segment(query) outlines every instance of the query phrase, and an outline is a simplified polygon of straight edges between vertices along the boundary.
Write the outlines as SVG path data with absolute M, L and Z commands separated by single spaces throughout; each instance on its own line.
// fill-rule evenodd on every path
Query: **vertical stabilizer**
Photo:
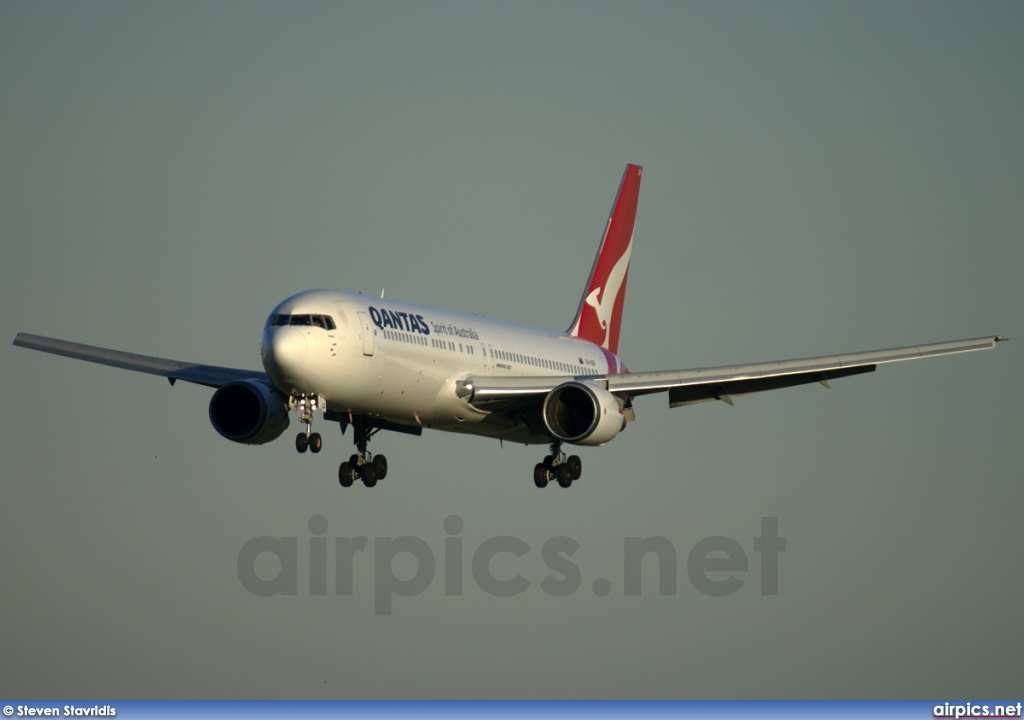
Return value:
M 629 263 L 632 249 L 633 232 L 642 170 L 640 166 L 629 164 L 626 169 L 582 299 L 568 334 L 588 340 L 607 349 L 613 353 L 617 353 Z

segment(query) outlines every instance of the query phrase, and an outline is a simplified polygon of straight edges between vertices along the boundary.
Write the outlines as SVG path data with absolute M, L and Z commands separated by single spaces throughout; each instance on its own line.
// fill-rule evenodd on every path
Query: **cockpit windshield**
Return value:
M 319 327 L 328 330 L 333 330 L 337 328 L 332 316 L 312 314 L 295 315 L 285 314 L 275 314 L 268 317 L 267 326 L 310 326 Z

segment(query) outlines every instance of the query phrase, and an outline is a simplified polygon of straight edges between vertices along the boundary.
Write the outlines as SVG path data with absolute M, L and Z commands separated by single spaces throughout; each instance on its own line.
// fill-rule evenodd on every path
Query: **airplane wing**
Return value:
M 1005 338 L 997 335 L 979 338 L 838 355 L 710 368 L 585 376 L 576 376 L 576 380 L 594 383 L 614 393 L 632 396 L 668 391 L 670 408 L 718 399 L 732 404 L 732 397 L 767 390 L 818 382 L 828 387 L 829 380 L 873 371 L 881 364 L 990 349 Z M 542 395 L 568 380 L 563 377 L 509 378 L 472 377 L 457 385 L 459 394 L 479 406 L 526 399 L 532 396 Z
M 233 381 L 243 379 L 257 379 L 270 383 L 269 377 L 263 372 L 184 362 L 119 351 L 19 332 L 14 341 L 14 345 L 72 358 L 164 377 L 173 385 L 176 379 L 216 388 Z

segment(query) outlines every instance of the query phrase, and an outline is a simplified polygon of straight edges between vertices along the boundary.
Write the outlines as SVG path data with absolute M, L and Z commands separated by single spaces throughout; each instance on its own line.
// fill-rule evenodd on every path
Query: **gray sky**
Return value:
M 1021 436 L 1024 396 L 1015 341 L 989 352 L 885 367 L 870 376 L 673 411 L 661 395 L 637 401 L 638 421 L 607 447 L 581 450 L 585 477 L 570 490 L 533 488 L 531 473 L 544 451 L 468 437 L 377 435 L 371 449 L 388 454 L 391 474 L 375 490 L 338 488 L 335 470 L 352 445 L 324 422 L 324 453 L 297 456 L 290 436 L 256 449 L 223 441 L 207 421 L 209 390 L 10 347 L 19 330 L 183 360 L 259 369 L 258 336 L 267 313 L 283 297 L 311 286 L 358 290 L 562 330 L 572 318 L 624 164 L 645 165 L 620 353 L 633 370 L 680 368 L 836 353 L 999 333 L 1023 340 L 1024 202 L 1024 6 L 1019 3 L 7 3 L 0 5 L 1 320 L 6 470 L 0 488 L 2 697 L 985 697 L 1020 691 L 1024 599 Z M 419 537 L 437 559 L 437 576 L 420 595 L 394 598 L 391 615 L 375 615 L 375 538 Z M 259 536 L 299 538 L 299 595 L 257 598 L 242 586 L 236 568 L 243 545 Z M 333 537 L 369 536 L 353 570 L 353 596 L 309 595 L 309 518 L 323 515 L 333 562 Z M 707 597 L 687 577 L 689 551 L 709 535 L 735 539 L 750 563 L 730 597 Z M 641 597 L 624 595 L 625 538 L 662 536 L 677 550 L 677 594 L 660 596 L 653 557 L 645 564 Z M 494 558 L 494 575 L 532 583 L 517 597 L 491 597 L 473 581 L 470 557 L 490 537 L 519 537 L 532 552 Z M 582 585 L 568 598 L 545 594 L 541 546 L 557 535 L 573 538 Z M 760 595 L 760 518 L 779 517 L 779 594 Z M 445 596 L 445 517 L 462 518 L 463 595 Z M 407 554 L 394 562 L 395 577 L 412 578 L 418 567 Z

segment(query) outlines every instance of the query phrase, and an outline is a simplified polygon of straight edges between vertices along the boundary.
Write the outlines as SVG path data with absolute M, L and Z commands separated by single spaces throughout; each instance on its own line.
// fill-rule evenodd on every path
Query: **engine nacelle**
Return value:
M 545 399 L 542 412 L 543 421 L 547 429 L 555 438 L 568 443 L 582 445 L 601 445 L 611 440 L 625 427 L 626 421 L 622 413 L 622 405 L 613 394 L 601 387 L 586 382 L 570 381 L 556 387 L 550 391 Z
M 235 442 L 250 444 L 263 444 L 275 439 L 283 433 L 289 424 L 289 411 L 285 399 L 273 388 L 258 380 L 245 379 L 226 383 L 214 393 L 209 406 L 209 417 L 214 428 L 224 437 Z

